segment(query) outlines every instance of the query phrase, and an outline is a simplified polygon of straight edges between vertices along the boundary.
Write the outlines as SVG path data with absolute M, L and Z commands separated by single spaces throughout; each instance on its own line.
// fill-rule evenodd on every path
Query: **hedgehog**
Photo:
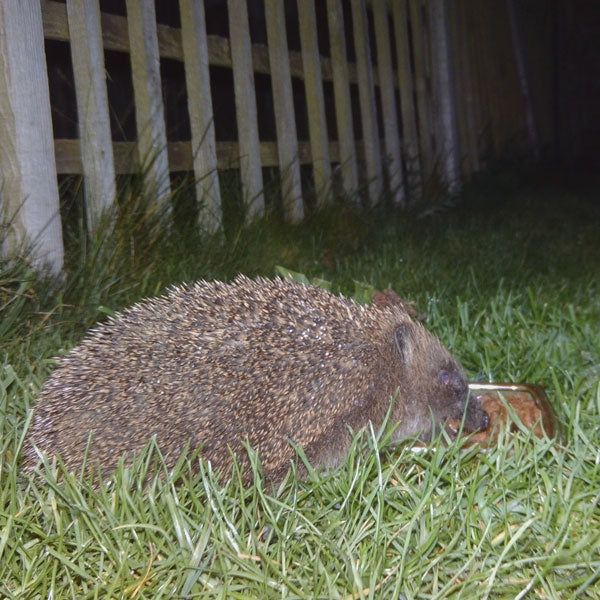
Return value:
M 393 441 L 416 437 L 428 441 L 450 421 L 462 420 L 465 431 L 486 430 L 489 419 L 475 398 L 470 398 L 464 372 L 439 339 L 411 318 L 402 304 L 364 306 L 321 288 L 280 279 L 250 278 L 240 275 L 229 283 L 202 280 L 172 288 L 166 295 L 138 302 L 90 332 L 85 339 L 61 360 L 42 390 L 33 413 L 24 453 L 26 470 L 33 472 L 42 455 L 60 456 L 67 470 L 108 475 L 122 458 L 127 465 L 153 438 L 170 469 L 185 450 L 197 450 L 222 479 L 230 478 L 234 454 L 246 483 L 252 479 L 248 447 L 257 452 L 265 478 L 277 483 L 285 476 L 300 447 L 313 468 L 332 468 L 341 463 L 355 433 L 370 424 L 379 429 L 387 416 Z M 299 461 L 298 472 L 306 475 L 306 467 Z

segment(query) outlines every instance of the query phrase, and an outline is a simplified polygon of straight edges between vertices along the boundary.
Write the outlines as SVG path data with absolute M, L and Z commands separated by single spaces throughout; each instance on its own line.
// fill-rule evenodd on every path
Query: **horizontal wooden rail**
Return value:
M 79 139 L 54 139 L 57 174 L 78 174 L 82 172 L 82 166 Z M 169 159 L 169 170 L 173 172 L 192 171 L 192 155 L 191 142 L 186 141 L 181 142 L 169 142 L 167 146 Z M 135 172 L 137 158 L 136 153 L 137 142 L 113 142 L 116 174 L 126 174 Z M 238 142 L 217 142 L 217 164 L 219 170 L 235 169 L 239 168 L 238 149 Z M 260 149 L 261 164 L 265 167 L 279 167 L 278 155 L 276 142 L 260 142 Z M 300 165 L 312 165 L 310 142 L 298 142 Z M 339 162 L 339 143 L 330 141 L 329 150 L 332 162 Z M 356 145 L 358 160 L 364 160 L 364 148 L 363 143 L 359 141 Z
M 66 5 L 52 0 L 42 0 L 42 8 L 44 35 L 45 39 L 70 42 L 67 18 Z M 101 19 L 104 49 L 129 53 L 129 37 L 126 17 L 106 13 L 102 13 Z M 159 51 L 161 57 L 183 61 L 183 53 L 180 29 L 158 23 L 157 28 Z M 232 64 L 229 39 L 216 35 L 207 35 L 210 65 L 231 68 Z M 253 68 L 256 73 L 270 74 L 268 49 L 265 45 L 253 44 L 252 51 Z M 291 77 L 304 78 L 301 52 L 289 51 Z M 322 80 L 332 81 L 333 77 L 330 57 L 321 56 Z M 358 83 L 356 65 L 348 63 L 349 79 L 351 83 Z M 375 83 L 378 86 L 378 76 L 375 68 L 373 75 Z

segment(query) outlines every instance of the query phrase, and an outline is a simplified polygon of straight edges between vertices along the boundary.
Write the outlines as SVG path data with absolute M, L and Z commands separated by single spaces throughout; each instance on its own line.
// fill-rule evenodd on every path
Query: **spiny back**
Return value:
M 281 476 L 294 454 L 289 439 L 303 447 L 310 458 L 322 463 L 336 462 L 347 445 L 347 426 L 358 428 L 383 417 L 398 382 L 399 365 L 392 350 L 394 329 L 403 323 L 420 329 L 401 308 L 364 307 L 321 289 L 281 280 L 249 279 L 240 275 L 231 283 L 200 281 L 192 285 L 174 288 L 168 295 L 136 304 L 98 328 L 62 360 L 41 393 L 28 438 L 43 452 L 60 454 L 68 468 L 79 468 L 92 434 L 87 461 L 106 472 L 114 468 L 120 456 L 140 451 L 153 435 L 171 465 L 188 443 L 226 473 L 230 465 L 230 449 L 242 456 L 245 440 L 258 451 L 268 473 Z M 38 457 L 31 445 L 26 451 L 26 463 L 31 467 Z

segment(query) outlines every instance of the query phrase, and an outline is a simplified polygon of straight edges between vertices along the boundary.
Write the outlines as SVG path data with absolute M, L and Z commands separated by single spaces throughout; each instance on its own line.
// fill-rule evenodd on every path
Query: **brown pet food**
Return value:
M 469 435 L 469 443 L 487 444 L 496 443 L 501 430 L 508 426 L 511 432 L 515 432 L 521 429 L 511 413 L 512 411 L 519 419 L 523 427 L 531 430 L 536 436 L 541 438 L 545 435 L 552 438 L 558 435 L 559 427 L 551 407 L 542 389 L 536 386 L 525 384 L 500 384 L 496 387 L 492 384 L 484 385 L 471 384 L 471 392 L 478 397 L 483 409 L 488 413 L 490 426 L 485 430 Z M 449 421 L 447 425 L 450 434 L 457 435 L 460 427 L 460 422 Z M 508 411 L 507 404 L 512 410 Z

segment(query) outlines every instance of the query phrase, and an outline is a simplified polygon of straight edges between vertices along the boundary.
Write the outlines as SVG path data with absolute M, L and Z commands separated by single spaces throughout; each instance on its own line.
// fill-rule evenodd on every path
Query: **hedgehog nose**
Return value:
M 466 412 L 467 410 L 465 426 L 469 431 L 484 431 L 488 429 L 490 422 L 490 418 L 487 412 L 484 410 L 478 397 L 471 394 L 468 398 Z
M 490 424 L 490 419 L 489 415 L 486 411 L 482 409 L 482 415 L 481 422 L 479 428 L 480 431 L 484 431 L 488 429 Z

